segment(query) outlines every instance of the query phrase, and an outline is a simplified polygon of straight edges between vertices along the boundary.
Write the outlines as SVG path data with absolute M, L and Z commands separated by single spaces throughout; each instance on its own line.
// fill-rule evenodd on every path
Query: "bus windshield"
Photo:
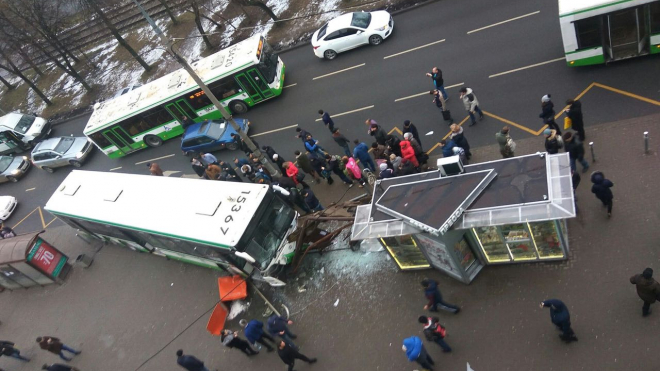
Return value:
M 33 116 L 23 115 L 19 121 L 16 127 L 16 131 L 20 132 L 18 133 L 24 134 L 29 130 L 36 118 L 36 117 Z
M 277 73 L 278 55 L 274 51 L 271 46 L 264 42 L 260 61 L 258 67 L 264 78 L 268 84 L 273 82 Z
M 287 206 L 277 197 L 273 197 L 265 212 L 259 221 L 247 246 L 245 252 L 249 254 L 255 259 L 262 269 L 266 268 L 276 253 L 285 235 L 295 216 L 295 211 L 291 208 Z

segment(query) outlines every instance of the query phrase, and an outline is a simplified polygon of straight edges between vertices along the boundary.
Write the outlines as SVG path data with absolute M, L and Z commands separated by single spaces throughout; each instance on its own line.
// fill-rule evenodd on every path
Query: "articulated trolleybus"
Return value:
M 117 158 L 144 148 L 161 146 L 163 141 L 183 134 L 182 119 L 185 116 L 196 121 L 207 119 L 222 119 L 222 114 L 215 107 L 201 89 L 183 68 L 142 86 L 116 98 L 97 105 L 84 130 L 84 134 L 104 153 L 111 158 Z M 256 104 L 281 94 L 284 84 L 285 65 L 261 35 L 257 35 L 191 64 L 194 69 L 220 102 L 230 114 L 241 114 Z
M 286 264 L 295 247 L 295 241 L 288 243 L 288 237 L 296 228 L 298 214 L 278 197 L 268 185 L 140 175 L 74 170 L 64 179 L 44 208 L 80 233 L 135 250 L 231 273 L 250 273 L 257 267 L 255 274 L 275 287 L 285 284 L 273 277 Z
M 612 61 L 630 58 L 643 55 L 660 53 L 660 0 L 559 0 L 559 13 L 560 25 L 567 62 L 569 66 L 580 66 L 606 63 Z

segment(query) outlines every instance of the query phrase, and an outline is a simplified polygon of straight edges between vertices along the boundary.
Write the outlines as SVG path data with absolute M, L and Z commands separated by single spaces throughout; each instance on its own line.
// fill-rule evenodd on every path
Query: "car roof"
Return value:
M 194 138 L 205 135 L 210 129 L 210 125 L 202 132 L 200 132 L 201 127 L 204 122 L 197 122 L 191 125 L 186 128 L 183 138 L 183 140 Z M 209 123 L 214 124 L 221 125 L 227 123 L 223 120 L 210 120 Z
M 326 32 L 326 34 L 328 34 L 337 30 L 340 29 L 346 28 L 351 26 L 352 17 L 353 13 L 348 13 L 340 16 L 329 21 L 328 24 L 328 28 Z
M 55 138 L 50 138 L 38 143 L 35 147 L 33 151 L 34 152 L 38 152 L 43 151 L 52 150 L 56 147 L 59 142 L 61 138 L 62 137 L 53 137 Z

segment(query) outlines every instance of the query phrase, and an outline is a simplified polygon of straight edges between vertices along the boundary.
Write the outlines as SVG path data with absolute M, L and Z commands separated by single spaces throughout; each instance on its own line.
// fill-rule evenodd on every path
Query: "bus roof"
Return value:
M 558 4 L 559 6 L 559 17 L 566 16 L 584 12 L 611 5 L 628 2 L 633 0 L 559 0 Z
M 194 241 L 217 247 L 228 249 L 238 243 L 268 191 L 268 186 L 258 184 L 169 177 L 75 170 L 69 174 L 47 202 L 45 209 L 56 215 L 62 215 L 166 236 Z M 245 197 L 245 202 L 239 202 L 239 196 Z
M 95 108 L 84 130 L 86 135 L 120 119 L 145 110 L 156 104 L 190 91 L 197 89 L 197 85 L 187 72 L 181 68 L 116 98 L 104 102 Z M 193 68 L 206 84 L 220 77 L 249 63 L 258 63 L 257 52 L 261 35 L 257 34 L 228 48 L 222 50 L 192 64 Z

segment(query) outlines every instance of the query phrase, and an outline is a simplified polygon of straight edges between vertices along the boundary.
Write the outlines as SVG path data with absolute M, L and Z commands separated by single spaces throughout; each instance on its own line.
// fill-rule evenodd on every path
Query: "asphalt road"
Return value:
M 543 126 L 539 118 L 541 96 L 551 93 L 558 111 L 565 99 L 577 97 L 594 82 L 616 89 L 620 92 L 593 87 L 581 98 L 586 126 L 656 113 L 660 111 L 660 106 L 620 93 L 627 92 L 660 102 L 658 79 L 660 75 L 660 56 L 644 57 L 602 66 L 568 68 L 562 60 L 563 52 L 556 2 L 503 0 L 495 6 L 474 0 L 460 1 L 443 0 L 395 16 L 394 34 L 378 47 L 366 46 L 340 55 L 333 61 L 320 60 L 314 56 L 309 45 L 281 54 L 287 70 L 284 93 L 279 97 L 259 105 L 243 116 L 253 122 L 251 133 L 261 145 L 270 144 L 288 160 L 293 158 L 293 150 L 302 149 L 299 139 L 294 139 L 294 129 L 285 127 L 299 125 L 312 133 L 327 150 L 341 153 L 318 118 L 317 109 L 323 109 L 333 115 L 337 127 L 349 138 L 371 143 L 364 121 L 368 118 L 376 119 L 388 132 L 410 118 L 421 133 L 435 132 L 422 138 L 423 147 L 428 150 L 445 136 L 448 130 L 429 94 L 400 100 L 430 90 L 433 82 L 424 75 L 435 65 L 442 69 L 446 87 L 458 85 L 447 90 L 450 96 L 449 107 L 455 120 L 460 123 L 467 115 L 457 93 L 460 86 L 472 87 L 484 111 L 514 123 L 511 134 L 514 139 L 532 136 Z M 53 218 L 45 211 L 41 219 L 39 210 L 71 169 L 62 167 L 52 175 L 35 168 L 20 182 L 1 185 L 1 194 L 15 195 L 19 200 L 19 207 L 6 224 L 22 232 L 40 229 Z M 97 152 L 84 164 L 83 169 L 148 174 L 143 161 L 155 159 L 165 171 L 178 171 L 171 176 L 192 173 L 188 159 L 180 154 L 179 140 L 171 140 L 160 147 L 139 152 L 118 160 L 112 160 Z M 494 133 L 507 123 L 490 116 L 473 127 L 465 127 L 465 134 L 473 147 L 494 144 Z M 53 135 L 81 135 L 88 117 L 84 116 L 56 126 Z M 238 154 L 227 151 L 217 155 L 227 160 Z M 524 15 L 528 16 L 474 32 L 470 32 Z

